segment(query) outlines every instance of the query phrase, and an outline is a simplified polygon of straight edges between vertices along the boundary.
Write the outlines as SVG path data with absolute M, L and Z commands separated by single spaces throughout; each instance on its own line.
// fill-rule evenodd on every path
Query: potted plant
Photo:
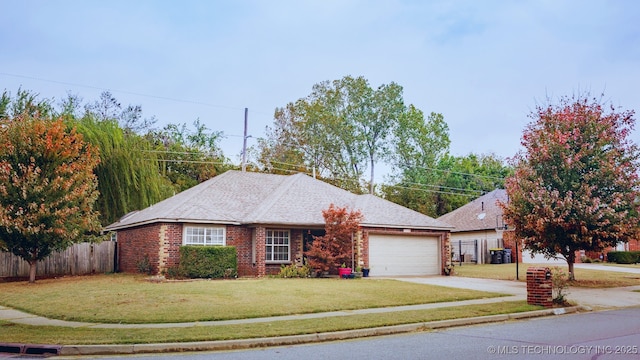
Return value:
M 362 268 L 359 266 L 357 266 L 353 274 L 354 278 L 362 278 L 363 276 Z
M 345 263 L 343 263 L 341 267 L 339 269 L 339 277 L 342 278 L 347 278 L 351 275 L 352 271 L 352 269 L 348 267 L 347 268 Z
M 365 277 L 369 277 L 370 268 L 368 268 L 364 267 L 363 269 L 362 267 L 362 276 Z

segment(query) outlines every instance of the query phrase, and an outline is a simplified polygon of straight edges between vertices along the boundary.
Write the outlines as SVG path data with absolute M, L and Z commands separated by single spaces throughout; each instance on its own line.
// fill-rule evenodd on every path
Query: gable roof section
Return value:
M 109 231 L 158 222 L 180 222 L 249 225 L 262 224 L 290 226 L 325 226 L 322 211 L 328 208 L 332 203 L 336 206 L 362 210 L 364 217 L 361 225 L 376 227 L 414 228 L 425 229 L 451 229 L 449 225 L 417 212 L 372 195 L 357 195 L 303 174 L 288 175 L 279 175 L 234 171 L 228 171 L 224 173 L 143 210 L 126 215 L 119 221 L 106 227 L 105 231 Z
M 451 232 L 458 232 L 482 230 L 495 230 L 497 226 L 497 221 L 502 217 L 502 210 L 497 203 L 499 201 L 506 202 L 508 198 L 505 189 L 496 189 L 438 218 L 437 220 L 453 225 L 455 227 Z

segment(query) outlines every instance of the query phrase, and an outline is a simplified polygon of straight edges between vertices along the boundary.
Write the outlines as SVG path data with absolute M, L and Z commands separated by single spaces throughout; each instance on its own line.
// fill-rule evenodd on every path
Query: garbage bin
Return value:
M 491 259 L 491 264 L 501 264 L 503 259 L 503 249 L 490 249 Z
M 511 249 L 509 248 L 505 248 L 503 251 L 503 263 L 510 263 L 512 262 L 511 257 Z

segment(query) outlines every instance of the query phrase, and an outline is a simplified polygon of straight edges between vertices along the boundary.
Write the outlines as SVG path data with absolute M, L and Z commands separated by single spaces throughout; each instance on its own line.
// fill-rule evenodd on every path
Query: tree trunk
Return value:
M 369 194 L 373 195 L 374 193 L 374 159 L 372 155 L 370 158 L 371 169 L 370 174 L 370 175 Z
M 30 266 L 29 271 L 29 283 L 35 283 L 36 278 L 37 260 L 33 260 L 28 262 Z
M 574 281 L 575 279 L 574 269 L 575 257 L 575 252 L 571 252 L 567 257 L 568 269 L 568 280 L 570 281 Z

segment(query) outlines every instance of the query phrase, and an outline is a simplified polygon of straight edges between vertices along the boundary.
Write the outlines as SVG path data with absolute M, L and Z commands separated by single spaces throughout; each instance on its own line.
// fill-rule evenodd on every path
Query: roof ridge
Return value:
M 260 201 L 260 205 L 256 207 L 253 211 L 247 214 L 247 222 L 254 222 L 259 219 L 273 207 L 279 199 L 283 197 L 295 182 L 303 176 L 306 176 L 301 173 L 290 175 L 283 175 L 286 177 L 282 183 L 278 185 L 277 189 L 268 196 Z

